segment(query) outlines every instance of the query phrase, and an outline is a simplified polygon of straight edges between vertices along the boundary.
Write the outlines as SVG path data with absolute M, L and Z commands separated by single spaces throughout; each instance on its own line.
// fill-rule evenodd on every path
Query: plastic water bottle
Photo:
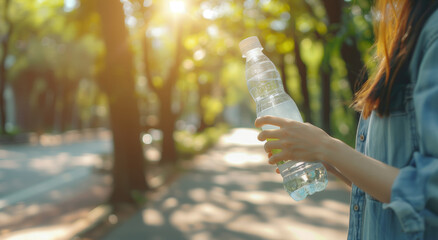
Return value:
M 257 37 L 253 36 L 242 40 L 239 45 L 243 56 L 246 60 L 246 78 L 249 91 L 256 103 L 257 111 L 257 117 L 268 115 L 291 119 L 302 122 L 302 118 L 298 109 L 294 101 L 284 90 L 280 75 L 271 60 L 262 53 L 263 49 Z M 312 163 L 292 161 L 288 160 L 277 163 L 277 165 L 283 178 L 283 184 L 285 189 L 294 200 L 299 201 L 316 192 L 324 190 L 328 182 L 326 168 L 320 163 Z M 278 127 L 270 125 L 263 125 L 262 130 L 279 128 Z M 282 150 L 273 150 L 273 154 L 277 153 Z M 267 139 L 271 141 L 276 139 Z

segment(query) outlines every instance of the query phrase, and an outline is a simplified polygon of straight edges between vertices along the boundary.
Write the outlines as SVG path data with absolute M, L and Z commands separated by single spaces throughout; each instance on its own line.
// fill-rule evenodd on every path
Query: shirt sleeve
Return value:
M 384 204 L 384 208 L 389 208 L 394 211 L 402 226 L 405 232 L 413 234 L 421 239 L 427 223 L 428 226 L 438 227 L 438 41 L 435 40 L 427 47 L 420 64 L 413 95 L 413 102 L 415 111 L 416 125 L 418 136 L 418 150 L 413 155 L 409 165 L 401 169 L 392 187 L 390 203 Z

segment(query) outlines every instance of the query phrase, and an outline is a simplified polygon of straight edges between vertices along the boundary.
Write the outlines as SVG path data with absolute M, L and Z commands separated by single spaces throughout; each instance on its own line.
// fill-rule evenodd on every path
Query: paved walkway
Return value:
M 289 239 L 326 239 L 330 240 L 346 239 L 348 224 L 348 210 L 349 194 L 343 185 L 331 177 L 328 186 L 324 192 L 318 193 L 302 201 L 297 202 L 290 198 L 283 189 L 281 177 L 274 172 L 274 167 L 267 164 L 267 160 L 261 143 L 256 140 L 257 132 L 249 129 L 235 129 L 229 134 L 222 137 L 218 145 L 206 153 L 197 157 L 194 169 L 186 173 L 165 192 L 155 200 L 150 202 L 145 208 L 104 237 L 105 240 L 135 239 L 158 240 L 177 240 L 182 239 L 205 240 L 224 239 L 228 240 Z
M 31 139 L 23 141 L 30 142 L 34 144 L 0 144 L 0 239 L 14 240 L 33 239 L 49 240 L 70 239 L 88 226 L 83 222 L 91 217 L 90 211 L 105 202 L 111 189 L 111 175 L 103 170 L 107 161 L 103 160 L 102 156 L 107 155 L 112 151 L 111 134 L 108 130 L 71 131 L 63 134 L 43 134 L 35 142 Z

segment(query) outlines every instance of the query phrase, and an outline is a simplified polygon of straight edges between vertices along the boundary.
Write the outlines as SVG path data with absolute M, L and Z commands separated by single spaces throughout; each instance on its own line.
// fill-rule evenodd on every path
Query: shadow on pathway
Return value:
M 274 172 L 274 167 L 267 164 L 267 160 L 261 143 L 256 140 L 257 131 L 247 129 L 235 129 L 229 134 L 223 136 L 218 144 L 209 151 L 195 158 L 195 167 L 190 171 L 186 173 L 165 192 L 141 211 L 108 234 L 104 239 L 109 240 L 123 239 L 172 240 L 186 239 L 201 240 L 225 239 L 229 240 L 236 239 L 248 240 L 267 239 L 346 239 L 348 226 L 349 194 L 345 187 L 331 177 L 325 191 L 311 196 L 301 202 L 294 202 L 283 189 L 281 177 Z

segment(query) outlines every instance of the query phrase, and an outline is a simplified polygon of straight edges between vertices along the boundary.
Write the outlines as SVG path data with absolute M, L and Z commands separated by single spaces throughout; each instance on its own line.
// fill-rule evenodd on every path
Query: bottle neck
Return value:
M 247 62 L 251 60 L 252 58 L 263 55 L 262 50 L 264 49 L 262 48 L 255 48 L 253 49 L 252 49 L 247 52 L 246 52 L 244 57 L 245 57 Z

